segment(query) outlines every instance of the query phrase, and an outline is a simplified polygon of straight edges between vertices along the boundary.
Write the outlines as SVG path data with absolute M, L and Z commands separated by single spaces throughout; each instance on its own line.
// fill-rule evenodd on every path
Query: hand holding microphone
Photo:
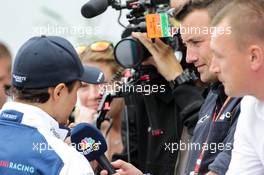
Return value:
M 118 160 L 116 161 L 111 163 L 117 170 L 118 168 L 117 173 L 117 174 L 114 175 L 143 175 L 143 173 L 131 164 L 123 161 L 122 160 Z M 108 175 L 107 171 L 106 170 L 102 170 L 104 171 L 101 171 L 100 175 Z

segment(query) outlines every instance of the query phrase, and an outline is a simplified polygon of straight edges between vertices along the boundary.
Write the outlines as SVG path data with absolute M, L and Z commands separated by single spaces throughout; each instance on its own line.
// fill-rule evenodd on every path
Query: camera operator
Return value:
M 264 119 L 263 121 L 264 111 L 263 101 L 264 99 L 264 95 L 263 91 L 264 87 L 264 32 L 263 28 L 264 24 L 264 4 L 263 0 L 254 0 L 250 1 L 246 0 L 235 0 L 235 1 L 223 9 L 211 23 L 218 28 L 222 28 L 231 27 L 231 33 L 217 33 L 213 38 L 212 36 L 211 46 L 214 56 L 211 65 L 211 70 L 216 73 L 218 77 L 223 83 L 226 93 L 231 96 L 236 96 L 251 95 L 249 96 L 245 96 L 241 102 L 241 113 L 238 121 L 234 139 L 234 148 L 232 152 L 232 159 L 228 170 L 227 175 L 240 175 L 249 174 L 260 175 L 264 174 L 263 148 L 264 146 L 263 133 Z
M 129 134 L 129 139 L 130 143 L 129 145 L 131 162 L 130 163 L 136 166 L 143 171 L 159 175 L 173 174 L 177 158 L 178 150 L 170 151 L 172 150 L 166 150 L 165 144 L 179 143 L 184 127 L 191 133 L 198 119 L 198 112 L 203 101 L 203 99 L 199 90 L 194 84 L 190 82 L 183 84 L 172 91 L 166 80 L 160 76 L 154 81 L 155 85 L 166 85 L 165 92 L 161 92 L 144 95 L 137 93 L 124 98 L 128 101 L 128 108 Z M 123 154 L 115 156 L 115 159 L 121 158 L 122 159 L 128 161 L 127 156 L 127 145 L 124 141 L 125 148 Z M 153 135 L 151 129 L 155 129 L 152 126 L 153 123 L 157 125 L 155 126 L 163 132 L 159 135 Z M 127 132 L 127 131 L 124 126 L 122 131 Z
M 182 34 L 183 40 L 186 44 L 187 48 L 187 62 L 192 63 L 197 67 L 203 82 L 211 83 L 208 94 L 199 114 L 199 120 L 195 129 L 192 142 L 202 145 L 204 143 L 233 143 L 233 138 L 239 111 L 239 105 L 240 99 L 232 98 L 227 97 L 224 92 L 223 85 L 219 83 L 216 75 L 208 70 L 212 59 L 212 54 L 210 48 L 210 43 L 211 37 L 210 33 L 205 34 L 189 33 L 187 34 Z M 189 162 L 186 168 L 185 174 L 206 174 L 210 175 L 217 174 L 225 174 L 228 168 L 231 158 L 231 150 L 226 148 L 220 152 L 218 149 L 216 153 L 210 153 L 210 151 L 202 150 L 190 150 Z M 198 1 L 197 0 L 185 4 L 176 17 L 181 20 L 183 26 L 203 28 L 204 27 L 210 27 L 210 23 L 212 19 L 220 9 L 224 7 L 229 2 L 221 0 L 216 1 L 202 0 Z M 133 36 L 139 39 L 148 49 L 152 54 L 155 64 L 158 68 L 159 72 L 169 81 L 173 80 L 182 73 L 182 69 L 178 62 L 175 61 L 175 57 L 171 50 L 163 43 L 158 38 L 154 43 L 143 34 L 139 33 L 134 33 Z M 132 175 L 131 171 L 137 172 L 136 168 L 127 163 L 123 162 L 115 163 L 114 161 L 113 166 L 120 169 L 119 172 L 123 175 Z M 222 116 L 228 112 L 232 113 L 231 120 L 225 117 L 224 120 L 215 120 L 213 116 Z M 100 173 L 103 175 L 108 174 L 104 171 Z M 225 104 L 226 99 L 229 99 L 229 103 Z M 223 109 L 219 111 L 224 105 Z
M 68 134 L 68 130 L 63 127 L 67 124 L 69 116 L 73 109 L 76 102 L 77 92 L 81 85 L 81 81 L 89 83 L 99 83 L 103 82 L 103 73 L 96 68 L 83 66 L 73 46 L 66 39 L 56 36 L 42 36 L 40 37 L 34 37 L 28 40 L 19 50 L 16 56 L 12 73 L 12 84 L 10 92 L 13 97 L 14 101 L 5 103 L 1 111 L 0 118 L 0 151 L 1 163 L 0 174 L 42 174 L 49 175 L 53 174 L 82 175 L 92 175 L 94 174 L 87 160 L 73 148 L 64 143 L 64 139 Z
M 223 86 L 219 81 L 214 73 L 210 72 L 209 69 L 212 58 L 212 54 L 210 47 L 211 33 L 207 31 L 207 33 L 199 32 L 201 33 L 181 33 L 183 40 L 187 47 L 187 62 L 192 63 L 196 66 L 202 81 L 210 84 L 209 88 L 209 92 L 199 114 L 199 120 L 195 128 L 192 143 L 200 145 L 199 149 L 191 149 L 188 163 L 185 174 L 206 174 L 210 175 L 215 174 L 225 174 L 228 168 L 231 158 L 231 152 L 236 124 L 239 112 L 239 107 L 240 99 L 227 97 L 224 91 Z M 201 29 L 205 27 L 210 28 L 210 22 L 220 9 L 230 2 L 227 1 L 219 0 L 194 0 L 182 6 L 184 7 L 178 12 L 177 17 L 182 23 L 182 27 L 186 28 L 190 27 Z M 135 33 L 132 35 L 140 40 L 152 54 L 155 64 L 162 75 L 170 82 L 182 74 L 182 68 L 176 61 L 172 51 L 161 40 L 157 39 L 154 43 L 143 34 L 139 33 Z M 213 151 L 210 145 L 223 145 L 215 147 Z M 128 167 L 123 161 L 121 167 Z M 205 143 L 209 149 L 204 148 Z
M 143 95 L 139 93 L 135 93 L 125 98 L 126 104 L 128 108 L 127 112 L 129 125 L 129 137 L 124 134 L 126 138 L 129 138 L 129 151 L 127 147 L 128 144 L 124 143 L 125 147 L 123 155 L 115 156 L 116 159 L 120 158 L 124 160 L 129 161 L 127 157 L 129 152 L 131 160 L 130 163 L 134 165 L 144 172 L 148 172 L 154 174 L 173 174 L 178 157 L 179 149 L 170 148 L 166 148 L 166 145 L 175 145 L 180 143 L 180 140 L 184 131 L 188 132 L 188 135 L 192 134 L 193 129 L 198 119 L 198 112 L 203 102 L 200 90 L 195 84 L 194 82 L 190 81 L 184 83 L 179 86 L 172 89 L 168 82 L 161 76 L 153 66 L 148 66 L 146 61 L 142 63 L 142 68 L 151 68 L 151 74 L 156 76 L 149 85 L 162 87 L 166 88 L 164 92 L 159 91 L 159 92 Z M 181 61 L 183 68 L 190 68 L 191 66 L 186 64 L 185 59 Z M 127 131 L 125 128 L 123 131 Z M 155 134 L 156 131 L 159 134 Z

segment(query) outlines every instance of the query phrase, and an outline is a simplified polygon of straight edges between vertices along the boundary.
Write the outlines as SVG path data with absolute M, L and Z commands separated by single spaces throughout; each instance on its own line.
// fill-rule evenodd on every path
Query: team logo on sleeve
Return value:
M 0 168 L 5 168 L 17 170 L 17 171 L 22 173 L 23 174 L 34 174 L 35 172 L 35 168 L 32 166 L 16 162 L 3 160 L 0 160 Z M 18 174 L 20 174 L 19 172 Z

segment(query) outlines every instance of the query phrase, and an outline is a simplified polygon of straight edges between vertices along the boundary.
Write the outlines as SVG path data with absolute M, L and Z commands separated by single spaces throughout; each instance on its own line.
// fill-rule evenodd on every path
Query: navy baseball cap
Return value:
M 70 42 L 63 38 L 58 36 L 43 36 L 38 37 L 34 37 L 30 39 L 25 43 L 21 47 L 18 52 L 15 59 L 12 74 L 12 85 L 23 88 L 42 88 L 51 87 L 56 85 L 60 83 L 68 83 L 77 80 L 93 84 L 98 84 L 104 82 L 104 74 L 98 69 L 94 67 L 87 66 L 83 66 L 80 60 L 78 55 L 73 47 Z

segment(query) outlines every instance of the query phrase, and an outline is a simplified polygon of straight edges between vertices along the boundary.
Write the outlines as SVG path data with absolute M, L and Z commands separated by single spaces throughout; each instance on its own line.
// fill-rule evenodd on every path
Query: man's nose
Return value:
M 219 73 L 220 72 L 220 68 L 218 63 L 216 59 L 213 57 L 211 61 L 210 68 L 209 66 L 209 71 L 215 74 Z
M 186 62 L 189 63 L 193 63 L 197 61 L 198 60 L 198 56 L 195 51 L 196 50 L 194 50 L 191 48 L 187 48 L 186 55 Z

